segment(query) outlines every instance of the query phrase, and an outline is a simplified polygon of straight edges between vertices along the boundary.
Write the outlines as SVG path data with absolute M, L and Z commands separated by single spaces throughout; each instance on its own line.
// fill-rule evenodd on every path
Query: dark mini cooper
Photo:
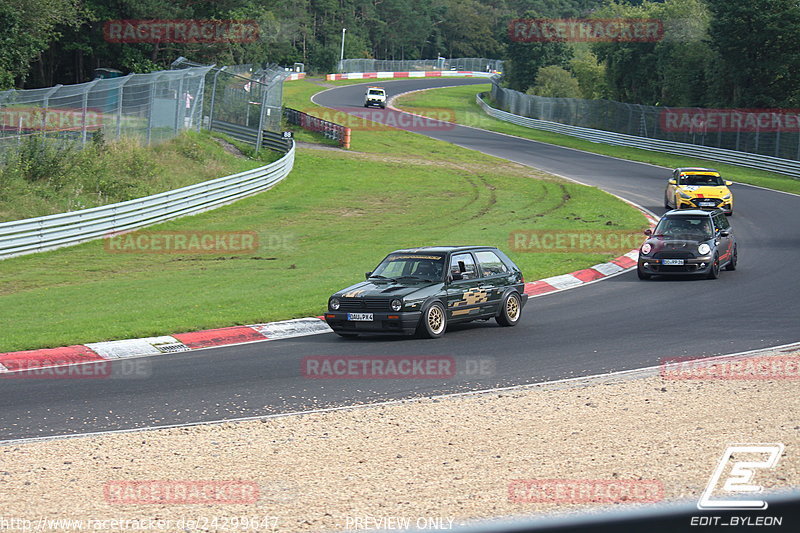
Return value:
M 650 279 L 652 275 L 661 275 L 703 274 L 710 279 L 716 279 L 719 275 L 720 269 L 736 270 L 738 255 L 737 245 L 731 226 L 723 211 L 716 209 L 711 211 L 701 210 L 673 210 L 664 214 L 654 230 L 646 230 L 647 239 L 640 248 L 637 268 L 639 279 Z
M 514 326 L 520 320 L 522 309 L 527 300 L 522 272 L 505 254 L 496 248 L 476 246 L 443 246 L 399 250 L 391 253 L 371 272 L 366 272 L 366 281 L 353 285 L 330 296 L 325 319 L 334 332 L 347 338 L 363 333 L 379 333 L 414 334 L 426 338 L 442 337 L 449 323 L 494 319 L 502 326 Z

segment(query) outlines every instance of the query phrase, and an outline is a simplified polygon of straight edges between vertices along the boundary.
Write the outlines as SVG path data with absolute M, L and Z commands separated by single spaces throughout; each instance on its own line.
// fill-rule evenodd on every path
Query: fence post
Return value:
M 798 144 L 796 160 L 800 160 L 800 132 L 798 135 Z
M 741 120 L 737 121 L 736 142 L 735 147 L 736 151 L 739 151 L 740 143 L 741 124 Z M 798 153 L 800 156 L 800 143 L 798 149 Z M 800 157 L 797 158 L 800 159 Z
M 44 112 L 42 116 L 42 134 L 46 137 L 46 121 L 47 113 L 49 106 L 49 100 L 52 94 L 56 92 L 63 85 L 59 84 L 52 88 L 44 95 L 43 100 L 43 106 Z
M 185 73 L 183 73 L 179 79 L 178 90 L 176 96 L 176 105 L 174 127 L 175 136 L 181 130 L 180 123 L 185 114 L 185 105 L 188 98 L 184 93 L 184 85 Z
M 82 121 L 81 144 L 82 147 L 85 147 L 86 143 L 87 132 L 86 125 L 88 102 L 88 97 L 89 93 L 94 86 L 102 80 L 99 78 L 88 83 L 83 92 L 82 101 Z
M 759 143 L 760 129 L 760 125 L 758 120 L 756 120 L 755 144 L 755 146 L 753 152 L 755 153 L 759 153 Z
M 146 134 L 146 144 L 150 145 L 152 137 L 153 117 L 153 109 L 155 102 L 155 86 L 161 76 L 159 73 L 154 78 L 150 83 L 149 95 L 148 118 L 148 122 Z
M 266 87 L 262 85 L 261 88 L 262 95 L 261 96 L 261 107 L 259 117 L 258 131 L 257 136 L 257 140 L 255 150 L 257 154 L 261 147 L 263 140 L 263 134 L 264 118 L 266 111 L 266 104 L 268 91 Z
M 199 120 L 197 121 L 197 125 L 196 130 L 200 131 L 202 127 L 204 98 L 206 72 L 201 77 L 200 75 L 198 90 L 196 101 L 193 107 L 192 112 L 192 120 L 194 120 L 195 110 L 199 110 Z M 212 64 L 209 70 L 214 68 L 215 64 Z
M 121 136 L 121 130 L 122 114 L 123 104 L 124 86 L 133 76 L 133 74 L 129 74 L 121 84 L 117 87 L 118 91 L 117 102 L 117 109 L 116 132 L 116 139 L 119 140 Z
M 213 130 L 213 120 L 215 100 L 217 84 L 217 77 L 228 67 L 224 66 L 218 70 L 214 76 L 210 106 L 209 117 L 209 131 Z

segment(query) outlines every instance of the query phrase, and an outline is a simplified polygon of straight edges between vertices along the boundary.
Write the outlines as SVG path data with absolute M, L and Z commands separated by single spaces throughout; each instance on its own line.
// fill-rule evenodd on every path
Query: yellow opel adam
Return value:
M 719 172 L 713 169 L 696 167 L 682 167 L 674 170 L 673 174 L 666 187 L 664 199 L 664 207 L 677 209 L 688 208 L 713 209 L 717 208 L 723 210 L 727 216 L 733 215 L 733 196 L 729 188 L 732 182 L 723 180 Z

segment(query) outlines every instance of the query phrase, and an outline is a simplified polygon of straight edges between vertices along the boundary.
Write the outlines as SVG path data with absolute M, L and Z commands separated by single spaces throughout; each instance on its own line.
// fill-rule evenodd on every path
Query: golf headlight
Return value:
M 390 306 L 393 311 L 400 311 L 402 308 L 403 302 L 399 299 L 395 299 L 391 301 Z
M 645 255 L 649 254 L 652 248 L 650 244 L 648 243 L 646 243 L 642 245 L 641 250 L 642 254 Z
M 710 253 L 711 249 L 709 245 L 704 243 L 698 246 L 698 253 L 701 255 L 706 255 Z
M 340 307 L 340 302 L 338 298 L 331 298 L 329 305 L 332 310 L 338 310 Z
M 686 199 L 690 199 L 693 197 L 690 195 L 685 193 L 684 191 L 680 190 L 679 189 L 678 193 L 681 198 Z

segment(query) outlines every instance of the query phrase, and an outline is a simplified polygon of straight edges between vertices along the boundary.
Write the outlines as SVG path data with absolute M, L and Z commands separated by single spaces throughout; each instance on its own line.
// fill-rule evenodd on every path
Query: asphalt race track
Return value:
M 580 288 L 531 299 L 517 328 L 500 328 L 492 321 L 451 327 L 443 339 L 430 340 L 378 337 L 347 340 L 328 334 L 137 359 L 147 376 L 108 379 L 0 379 L 0 440 L 177 424 L 264 415 L 560 379 L 656 365 L 665 357 L 718 355 L 800 341 L 800 287 L 796 273 L 800 259 L 800 197 L 736 184 L 736 213 L 731 220 L 739 243 L 739 270 L 732 272 L 723 271 L 719 280 L 690 279 L 639 281 L 634 271 Z M 668 172 L 663 169 L 458 126 L 427 135 L 592 184 L 631 200 L 658 214 L 662 213 L 663 189 Z M 321 355 L 420 355 L 453 357 L 460 374 L 448 379 L 390 380 L 326 380 L 305 378 L 300 371 L 303 357 Z M 364 85 L 339 87 L 316 96 L 318 104 L 362 112 Z M 380 83 L 390 95 L 426 87 L 486 82 L 483 80 L 420 79 Z M 353 272 L 355 282 L 363 273 Z

